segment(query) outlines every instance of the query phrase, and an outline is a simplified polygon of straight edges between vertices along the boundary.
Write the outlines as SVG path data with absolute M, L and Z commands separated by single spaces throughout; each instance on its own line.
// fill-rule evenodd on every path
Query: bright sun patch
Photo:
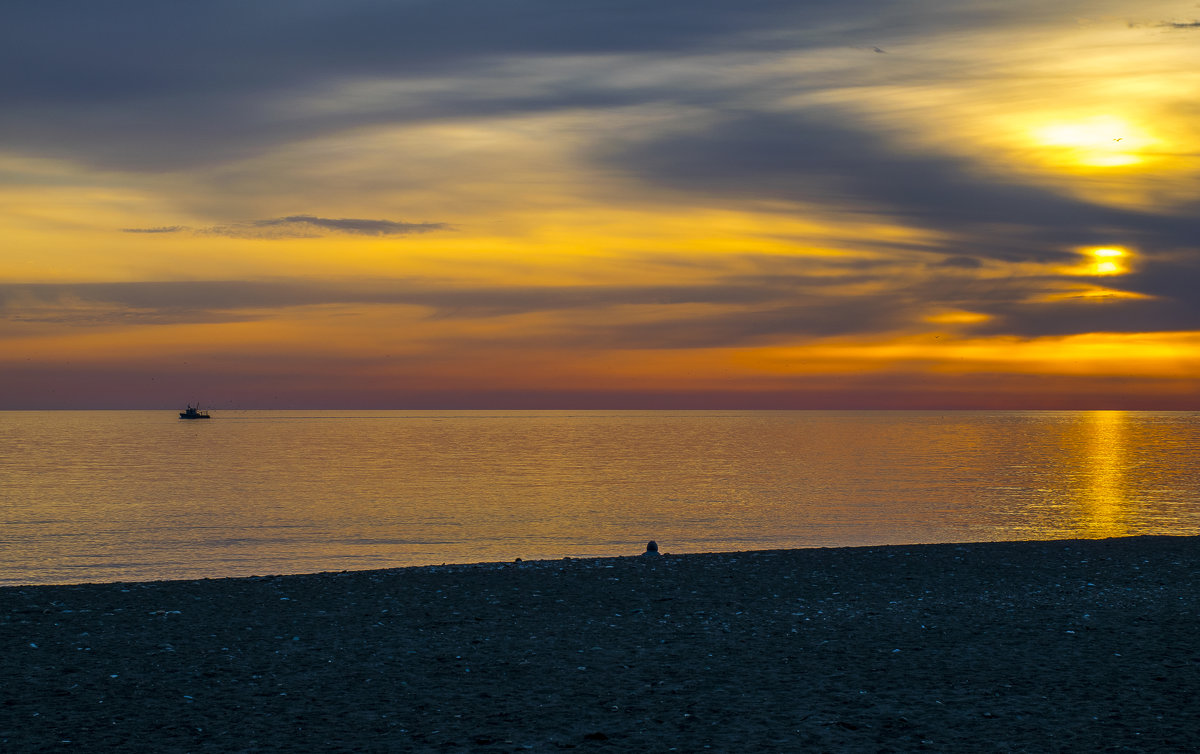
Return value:
M 1143 162 L 1143 151 L 1154 143 L 1154 139 L 1126 120 L 1107 115 L 1080 120 L 1055 122 L 1035 128 L 1032 134 L 1038 146 L 1053 151 L 1053 162 L 1095 168 L 1110 168 L 1134 165 Z
M 1091 248 L 1085 251 L 1092 259 L 1089 269 L 1092 275 L 1115 275 L 1122 274 L 1128 270 L 1120 261 L 1129 254 L 1123 249 L 1112 247 Z
M 1083 263 L 1065 267 L 1059 268 L 1059 272 L 1069 275 L 1089 277 L 1121 275 L 1130 272 L 1128 261 L 1132 255 L 1127 249 L 1116 247 L 1088 247 L 1077 250 L 1084 258 Z

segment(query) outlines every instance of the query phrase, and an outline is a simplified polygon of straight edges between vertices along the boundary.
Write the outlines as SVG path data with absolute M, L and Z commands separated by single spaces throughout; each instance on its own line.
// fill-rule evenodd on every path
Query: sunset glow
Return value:
M 0 408 L 169 407 L 199 398 L 212 407 L 1200 408 L 1200 330 L 1194 291 L 1200 290 L 1200 119 L 1196 118 L 1198 11 L 1188 3 L 942 3 L 923 8 L 827 6 L 769 0 L 704 6 L 667 0 L 642 10 L 599 3 L 381 5 L 350 0 L 255 16 L 236 3 L 168 10 L 151 3 L 80 5 L 70 26 L 38 3 L 6 10 L 0 48 L 10 74 L 0 85 Z
M 1066 164 L 1100 168 L 1113 168 L 1134 165 L 1143 161 L 1141 151 L 1154 146 L 1155 141 L 1122 119 L 1109 116 L 1097 116 L 1083 121 L 1047 125 L 1035 130 L 1035 137 L 1042 146 L 1056 150 L 1060 161 Z
M 1125 250 L 1113 248 L 1097 248 L 1086 251 L 1093 259 L 1088 270 L 1089 274 L 1105 276 L 1122 274 L 1129 271 L 1122 261 L 1128 254 Z

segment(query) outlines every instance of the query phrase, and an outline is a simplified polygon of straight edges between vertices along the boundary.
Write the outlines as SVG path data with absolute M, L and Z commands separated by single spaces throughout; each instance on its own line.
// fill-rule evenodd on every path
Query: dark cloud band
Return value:
M 239 237 L 277 238 L 281 237 L 310 236 L 316 231 L 323 231 L 372 236 L 398 236 L 448 230 L 452 230 L 452 226 L 446 223 L 415 223 L 378 219 L 340 218 L 326 218 L 310 215 L 293 215 L 238 224 L 211 227 L 197 231 L 184 225 L 138 228 L 123 228 L 121 232 L 137 234 L 167 234 L 185 232 L 196 232 L 206 235 L 217 235 Z M 258 232 L 254 229 L 277 230 L 282 232 L 273 234 Z
M 123 228 L 121 232 L 137 234 L 166 234 L 175 233 L 187 230 L 186 226 L 162 226 L 160 227 L 136 228 Z
M 251 224 L 256 227 L 275 227 L 300 225 L 346 233 L 375 236 L 394 235 L 403 235 L 450 229 L 447 223 L 411 223 L 399 221 L 346 218 L 331 219 L 307 215 L 295 215 L 285 217 L 256 221 Z

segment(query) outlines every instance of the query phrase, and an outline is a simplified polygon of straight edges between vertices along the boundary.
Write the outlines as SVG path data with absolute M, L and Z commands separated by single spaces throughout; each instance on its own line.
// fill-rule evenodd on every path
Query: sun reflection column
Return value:
M 1125 473 L 1127 416 L 1125 411 L 1093 411 L 1087 413 L 1082 430 L 1088 434 L 1084 446 L 1087 456 L 1086 478 L 1088 483 L 1080 503 L 1080 528 L 1089 536 L 1100 538 L 1125 535 L 1128 531 L 1124 513 L 1128 505 Z

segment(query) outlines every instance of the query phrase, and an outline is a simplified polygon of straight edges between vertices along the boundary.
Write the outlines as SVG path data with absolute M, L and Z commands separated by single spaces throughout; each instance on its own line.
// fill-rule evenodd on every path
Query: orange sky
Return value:
M 0 51 L 8 75 L 0 87 L 0 408 L 161 408 L 199 400 L 214 408 L 620 408 L 1200 408 L 1200 64 L 1200 12 L 1191 2 L 930 3 L 901 7 L 878 0 L 827 5 L 766 0 L 703 5 L 667 0 L 642 8 L 600 2 L 380 4 L 317 2 L 272 17 L 230 2 L 180 10 L 146 2 L 80 8 L 69 24 L 39 4 L 5 12 Z

